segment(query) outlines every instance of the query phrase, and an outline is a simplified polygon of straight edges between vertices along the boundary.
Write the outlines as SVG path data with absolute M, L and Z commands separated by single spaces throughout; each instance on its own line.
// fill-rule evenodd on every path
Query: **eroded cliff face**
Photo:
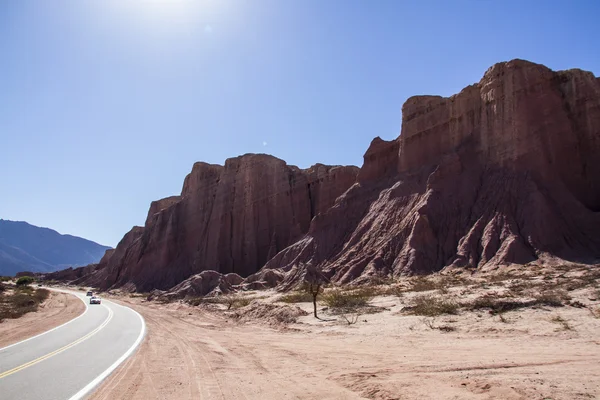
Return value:
M 224 290 L 233 285 L 219 275 L 200 272 L 208 270 L 247 277 L 240 287 L 294 286 L 318 269 L 335 283 L 367 281 L 373 277 L 431 273 L 446 268 L 486 269 L 513 263 L 569 261 L 584 263 L 600 263 L 600 80 L 588 72 L 577 70 L 554 72 L 543 66 L 518 59 L 492 66 L 477 83 L 448 98 L 436 96 L 415 96 L 404 103 L 401 135 L 393 141 L 374 139 L 364 156 L 363 168 L 316 165 L 304 171 L 267 155 L 247 155 L 227 160 L 224 166 L 196 163 L 186 179 L 181 194 L 152 203 L 145 226 L 129 232 L 113 253 L 106 255 L 86 281 L 102 287 L 121 286 L 136 290 L 167 289 L 181 283 L 182 294 L 201 288 L 201 294 L 214 289 Z
M 152 202 L 144 228 L 136 228 L 125 237 L 108 259 L 103 259 L 94 278 L 87 281 L 105 288 L 119 286 L 137 290 L 167 289 L 202 271 L 213 270 L 223 274 L 232 273 L 247 276 L 258 271 L 271 257 L 307 233 L 312 218 L 332 206 L 336 198 L 355 182 L 358 167 L 335 167 L 318 164 L 306 170 L 287 165 L 284 161 L 268 155 L 248 154 L 227 160 L 224 166 L 196 163 L 184 182 L 181 195 Z
M 332 281 L 343 283 L 366 280 L 371 277 L 429 273 L 446 268 L 489 268 L 512 263 L 524 264 L 536 260 L 551 261 L 600 262 L 600 81 L 590 73 L 577 70 L 554 72 L 543 66 L 520 60 L 515 60 L 490 67 L 479 82 L 448 98 L 436 96 L 418 96 L 408 99 L 403 108 L 402 133 L 396 141 L 375 139 L 366 153 L 357 184 L 340 197 L 332 208 L 313 220 L 309 234 L 274 257 L 265 267 L 286 271 L 284 286 L 291 286 L 303 278 L 308 266 L 321 269 Z

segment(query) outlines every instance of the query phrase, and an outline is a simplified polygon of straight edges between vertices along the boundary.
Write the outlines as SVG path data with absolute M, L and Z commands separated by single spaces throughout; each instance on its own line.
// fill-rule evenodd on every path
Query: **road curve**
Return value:
M 101 305 L 89 305 L 89 298 L 80 292 L 64 291 L 79 297 L 86 305 L 86 311 L 67 323 L 26 340 L 0 349 L 0 399 L 5 400 L 32 400 L 36 399 L 61 400 L 65 399 L 72 400 L 83 398 L 135 350 L 145 335 L 145 323 L 142 317 L 132 309 L 103 299 Z

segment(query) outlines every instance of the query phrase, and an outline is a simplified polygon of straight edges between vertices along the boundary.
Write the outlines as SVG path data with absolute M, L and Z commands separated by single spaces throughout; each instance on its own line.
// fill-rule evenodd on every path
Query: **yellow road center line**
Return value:
M 99 326 L 95 329 L 84 336 L 65 346 L 45 355 L 7 371 L 0 374 L 0 379 L 1 379 L 45 360 L 66 350 L 84 341 L 94 335 L 109 323 L 113 316 L 113 311 L 109 308 L 105 306 L 108 310 L 109 314 L 106 320 Z

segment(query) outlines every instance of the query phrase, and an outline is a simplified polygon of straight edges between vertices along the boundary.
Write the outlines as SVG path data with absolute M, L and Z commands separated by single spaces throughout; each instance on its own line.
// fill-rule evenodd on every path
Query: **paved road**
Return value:
M 50 400 L 79 399 L 84 397 L 134 351 L 141 341 L 145 332 L 145 324 L 142 317 L 131 309 L 102 299 L 102 305 L 89 305 L 89 298 L 78 292 L 69 292 L 82 299 L 86 305 L 86 311 L 80 316 L 57 328 L 25 341 L 0 349 L 0 400 L 32 400 L 45 399 Z

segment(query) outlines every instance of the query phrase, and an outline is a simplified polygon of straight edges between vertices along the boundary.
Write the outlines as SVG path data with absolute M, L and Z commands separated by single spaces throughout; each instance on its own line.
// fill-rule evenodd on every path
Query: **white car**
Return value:
M 90 299 L 90 304 L 101 304 L 101 298 L 97 296 L 92 296 Z

